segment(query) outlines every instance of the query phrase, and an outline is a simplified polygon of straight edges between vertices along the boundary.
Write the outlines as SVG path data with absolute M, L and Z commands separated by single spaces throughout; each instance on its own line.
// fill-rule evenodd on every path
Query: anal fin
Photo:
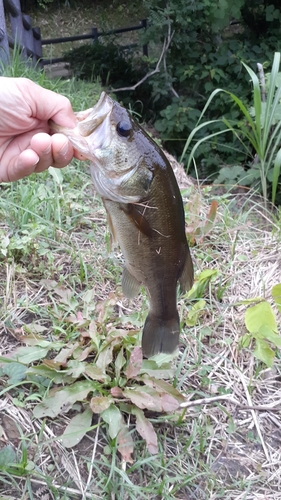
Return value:
M 123 270 L 122 281 L 122 290 L 125 296 L 130 299 L 134 298 L 139 292 L 139 290 L 141 283 L 130 273 L 126 267 L 125 266 Z
M 193 264 L 190 253 L 189 248 L 187 252 L 187 253 L 183 270 L 181 275 L 179 279 L 181 292 L 185 292 L 191 289 L 193 285 L 194 279 L 194 271 Z

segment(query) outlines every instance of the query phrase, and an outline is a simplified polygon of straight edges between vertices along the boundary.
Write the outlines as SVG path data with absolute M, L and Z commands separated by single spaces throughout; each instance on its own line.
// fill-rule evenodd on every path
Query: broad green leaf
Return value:
M 162 395 L 165 394 L 169 395 L 176 399 L 179 404 L 185 401 L 185 398 L 178 389 L 174 387 L 169 383 L 163 380 L 149 378 L 147 379 L 143 379 L 143 381 L 146 385 L 155 389 Z
M 72 343 L 62 348 L 60 352 L 58 353 L 54 359 L 55 362 L 61 364 L 61 365 L 65 365 L 70 357 L 71 357 L 76 348 L 80 345 L 78 344 L 80 343 L 76 342 L 73 345 Z
M 170 354 L 164 353 L 158 353 L 150 358 L 150 360 L 154 361 L 159 368 L 166 368 L 169 366 L 170 366 L 171 361 L 178 355 L 174 353 Z
M 273 331 L 266 325 L 262 325 L 259 330 L 258 335 L 258 337 L 254 336 L 257 338 L 263 338 L 269 341 L 277 347 L 281 347 L 281 338 L 278 334 Z
M 276 284 L 278 285 L 273 286 L 272 291 L 272 296 L 279 311 L 281 314 L 281 284 Z
M 135 407 L 132 412 L 136 417 L 136 430 L 146 442 L 147 450 L 152 454 L 158 454 L 158 447 L 157 436 L 152 424 L 145 416 L 143 411 L 140 409 Z
M 273 310 L 271 306 L 268 302 L 265 301 L 247 309 L 245 315 L 245 323 L 247 328 L 250 333 L 257 333 L 262 325 L 267 325 L 272 331 L 277 331 L 277 325 L 275 315 Z
M 133 404 L 134 404 L 141 409 L 147 409 L 159 412 L 162 412 L 162 407 L 159 395 L 156 390 L 152 390 L 150 387 L 143 387 L 125 388 L 123 391 L 123 395 L 127 398 L 131 400 Z
M 14 464 L 16 461 L 16 455 L 14 449 L 9 445 L 6 446 L 0 450 L 0 468 Z
M 35 375 L 46 378 L 51 380 L 56 384 L 61 384 L 62 382 L 66 383 L 71 381 L 71 378 L 66 377 L 65 373 L 54 369 L 49 367 L 44 364 L 34 366 L 27 369 L 26 374 L 29 375 Z
M 128 379 L 133 378 L 135 378 L 140 372 L 140 368 L 141 370 L 143 356 L 142 355 L 142 351 L 141 347 L 137 346 L 133 348 L 133 350 L 130 357 L 128 365 L 126 369 L 125 374 Z
M 93 414 L 90 408 L 81 413 L 79 413 L 71 419 L 64 432 L 61 437 L 62 442 L 66 448 L 70 448 L 78 444 L 84 436 L 89 430 L 91 426 Z
M 50 166 L 48 169 L 48 170 L 50 174 L 53 178 L 56 184 L 58 184 L 60 187 L 63 183 L 63 174 L 61 169 L 53 168 L 55 167 Z
M 101 415 L 102 419 L 108 424 L 108 432 L 111 439 L 115 439 L 119 432 L 122 426 L 122 422 L 121 413 L 120 411 L 115 405 L 111 404 L 109 408 L 102 412 Z
M 37 346 L 46 348 L 47 347 L 54 349 L 60 349 L 65 345 L 64 342 L 59 342 L 49 341 L 43 338 L 38 335 L 33 334 L 30 336 L 25 336 L 21 337 L 21 341 L 29 346 Z
M 254 351 L 254 356 L 264 362 L 268 367 L 272 367 L 273 365 L 275 355 L 274 351 L 273 351 L 265 340 L 256 339 L 256 347 Z
M 76 379 L 80 377 L 85 371 L 86 366 L 87 366 L 85 362 L 83 362 L 76 360 L 70 360 L 67 365 L 67 368 L 66 373 L 70 375 L 74 378 Z
M 36 418 L 42 418 L 48 416 L 53 418 L 57 416 L 61 411 L 63 407 L 65 407 L 65 411 L 69 410 L 76 401 L 82 401 L 87 398 L 88 394 L 96 388 L 91 381 L 78 381 L 69 386 L 67 386 L 62 389 L 57 390 L 53 396 L 50 390 L 50 395 L 45 398 L 42 403 L 39 403 L 34 409 L 33 413 Z
M 200 281 L 207 281 L 214 277 L 216 277 L 219 275 L 219 271 L 215 269 L 206 269 L 202 271 L 197 278 Z
M 110 343 L 103 349 L 101 351 L 96 362 L 96 364 L 105 374 L 106 368 L 111 362 L 113 358 L 113 343 Z
M 151 387 L 144 386 L 142 387 L 127 388 L 123 390 L 123 395 L 132 401 L 138 408 L 142 409 L 146 409 L 158 412 L 168 412 L 173 411 L 179 408 L 179 404 L 177 400 L 171 395 L 163 392 L 160 395 L 158 391 Z
M 164 363 L 159 366 L 161 367 L 158 366 L 156 361 L 151 358 L 148 360 L 143 360 L 141 369 L 140 370 L 140 374 L 146 374 L 155 378 L 160 379 L 170 379 L 173 377 L 174 371 L 171 367 L 171 363 Z
M 101 382 L 108 383 L 110 382 L 110 376 L 104 373 L 101 368 L 93 364 L 87 364 L 84 372 L 87 376 L 93 380 L 97 380 Z
M 247 333 L 241 337 L 239 341 L 240 344 L 242 348 L 246 348 L 249 347 L 250 343 L 251 343 L 252 337 L 249 333 Z
M 24 365 L 16 362 L 13 362 L 6 364 L 3 369 L 3 373 L 7 375 L 9 378 L 8 384 L 13 384 L 19 382 L 25 378 L 26 376 L 27 367 Z
M 194 326 L 197 324 L 200 313 L 201 313 L 205 310 L 206 302 L 204 299 L 199 299 L 192 307 L 187 316 L 185 320 L 185 324 L 188 326 Z
M 220 274 L 218 270 L 214 269 L 206 269 L 200 273 L 196 278 L 192 288 L 190 290 L 186 295 L 189 299 L 200 298 L 201 298 L 209 283 L 212 279 L 217 277 Z
M 114 363 L 115 367 L 115 375 L 117 380 L 119 379 L 123 366 L 125 365 L 127 361 L 123 353 L 123 346 L 119 351 Z
M 121 417 L 121 428 L 118 434 L 117 438 L 117 442 L 118 450 L 120 453 L 123 459 L 124 460 L 129 463 L 133 463 L 133 461 L 132 454 L 134 450 L 134 443 L 132 438 L 132 434 L 129 429 L 125 422 L 123 417 Z
M 39 360 L 46 357 L 48 353 L 51 348 L 51 342 L 48 347 L 44 347 L 36 346 L 24 347 L 22 346 L 17 349 L 11 353 L 11 356 L 19 362 L 19 363 L 26 364 L 26 365 Z
M 93 413 L 95 413 L 99 414 L 103 412 L 108 409 L 110 405 L 114 402 L 111 396 L 94 396 L 90 401 L 90 407 Z

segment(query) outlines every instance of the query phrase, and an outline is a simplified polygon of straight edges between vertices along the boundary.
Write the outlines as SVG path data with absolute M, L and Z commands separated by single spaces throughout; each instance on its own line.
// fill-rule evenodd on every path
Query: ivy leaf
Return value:
M 71 407 L 76 401 L 83 401 L 94 388 L 93 382 L 89 381 L 78 381 L 69 386 L 67 386 L 62 389 L 56 390 L 55 395 L 51 394 L 55 391 L 50 391 L 50 394 L 40 403 L 34 408 L 33 413 L 36 418 L 43 418 L 47 416 L 54 418 L 61 412 L 64 406 L 64 411 L 68 411 Z
M 104 421 L 108 424 L 108 432 L 111 439 L 115 439 L 117 436 L 122 426 L 122 422 L 121 413 L 120 411 L 115 405 L 111 404 L 106 410 L 101 413 L 101 416 Z
M 272 330 L 276 332 L 277 330 L 277 325 L 275 315 L 273 310 L 271 306 L 267 301 L 263 301 L 256 305 L 247 309 L 245 315 L 245 323 L 247 328 L 250 333 L 257 333 L 262 325 L 266 325 Z
M 91 426 L 93 414 L 89 408 L 82 413 L 79 413 L 73 417 L 70 421 L 61 437 L 62 442 L 66 448 L 70 448 L 78 444 L 84 436 Z
M 268 367 L 272 367 L 273 365 L 275 355 L 274 351 L 270 348 L 268 344 L 265 340 L 257 339 L 256 340 L 256 347 L 254 351 L 254 356 L 264 362 Z
M 134 407 L 132 412 L 136 417 L 136 430 L 146 442 L 147 450 L 152 454 L 158 454 L 158 447 L 157 436 L 152 424 L 145 416 L 143 411 L 141 409 Z
M 129 363 L 126 369 L 125 374 L 128 379 L 136 377 L 140 372 L 140 371 L 142 364 L 143 357 L 142 355 L 142 351 L 141 347 L 137 346 L 133 349 L 133 350 L 130 357 Z

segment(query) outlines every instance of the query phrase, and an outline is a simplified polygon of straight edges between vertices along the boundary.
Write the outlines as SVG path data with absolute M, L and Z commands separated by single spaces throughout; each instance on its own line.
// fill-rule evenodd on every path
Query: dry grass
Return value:
M 212 232 L 192 250 L 197 274 L 204 269 L 216 269 L 220 272 L 205 294 L 206 306 L 194 328 L 183 327 L 180 353 L 175 366 L 175 380 L 192 404 L 181 417 L 150 415 L 159 435 L 160 453 L 151 461 L 140 440 L 133 466 L 120 462 L 112 443 L 108 442 L 98 421 L 93 423 L 93 428 L 74 450 L 66 449 L 57 438 L 63 431 L 70 417 L 67 411 L 54 421 L 33 419 L 32 410 L 41 395 L 29 386 L 16 388 L 2 386 L 1 407 L 1 447 L 10 443 L 16 450 L 21 447 L 20 433 L 25 436 L 29 459 L 36 467 L 28 479 L 14 478 L 14 486 L 3 484 L 0 489 L 3 498 L 13 494 L 22 498 L 116 498 L 211 499 L 222 498 L 230 500 L 281 499 L 281 434 L 280 430 L 281 396 L 280 359 L 279 354 L 272 369 L 255 360 L 251 351 L 239 349 L 239 339 L 246 332 L 243 319 L 246 305 L 236 305 L 241 300 L 259 296 L 270 300 L 270 291 L 273 285 L 281 282 L 280 230 L 256 202 L 244 202 L 237 213 L 237 198 L 217 197 L 219 201 L 218 216 Z M 54 279 L 72 290 L 77 312 L 82 308 L 84 289 L 94 289 L 94 303 L 92 313 L 94 317 L 110 295 L 115 306 L 105 321 L 112 322 L 114 315 L 127 316 L 128 323 L 136 327 L 136 320 L 141 322 L 145 313 L 145 301 L 139 299 L 132 304 L 122 297 L 120 286 L 121 254 L 108 253 L 104 211 L 89 185 L 80 196 L 86 210 L 79 223 L 69 231 L 62 224 L 53 243 L 49 242 L 52 260 L 32 253 L 15 260 L 11 259 L 2 262 L 0 284 L 1 310 L 1 354 L 5 355 L 14 348 L 25 325 L 32 322 L 45 328 L 47 338 L 63 325 L 63 309 L 59 307 L 56 296 L 42 284 L 42 278 Z M 201 218 L 205 218 L 212 195 L 184 181 L 186 201 L 195 196 L 201 199 Z M 190 310 L 186 298 L 180 298 L 179 305 L 183 324 Z M 1 230 L 12 230 L 2 219 Z M 85 278 L 80 280 L 82 258 Z M 205 398 L 198 406 L 193 400 Z M 181 171 L 178 179 L 185 179 Z M 141 314 L 137 320 L 134 311 Z M 36 179 L 28 182 L 41 182 Z M 68 188 L 66 183 L 64 197 Z
M 83 403 L 76 403 L 73 408 L 65 408 L 57 419 L 36 419 L 32 411 L 49 390 L 45 380 L 38 386 L 22 382 L 15 384 L 6 373 L 0 373 L 0 499 L 53 500 L 89 499 L 214 500 L 281 500 L 281 395 L 280 352 L 277 352 L 273 367 L 269 368 L 254 358 L 252 345 L 247 349 L 240 349 L 239 341 L 245 332 L 244 315 L 247 305 L 240 300 L 261 297 L 271 301 L 271 287 L 281 281 L 280 218 L 264 210 L 258 200 L 251 195 L 219 195 L 206 188 L 199 188 L 187 179 L 179 165 L 173 162 L 176 175 L 183 190 L 188 226 L 190 221 L 190 209 L 198 202 L 200 211 L 197 222 L 205 221 L 212 199 L 218 200 L 217 218 L 211 232 L 192 249 L 197 277 L 206 269 L 217 270 L 217 274 L 204 293 L 205 304 L 194 327 L 186 327 L 192 305 L 186 296 L 179 298 L 179 308 L 183 326 L 179 356 L 174 364 L 174 382 L 185 395 L 189 405 L 179 413 L 162 415 L 147 413 L 157 432 L 159 443 L 159 454 L 153 457 L 149 455 L 142 440 L 136 436 L 132 420 L 127 422 L 137 442 L 133 465 L 120 460 L 114 442 L 107 437 L 104 427 L 96 417 L 91 429 L 79 444 L 72 449 L 66 448 L 59 439 L 71 417 L 83 409 Z M 147 312 L 147 303 L 144 295 L 131 302 L 123 297 L 120 284 L 122 257 L 119 251 L 111 252 L 104 210 L 93 190 L 87 169 L 75 163 L 63 170 L 61 182 L 46 174 L 1 187 L 0 208 L 0 252 L 4 247 L 5 237 L 9 235 L 10 243 L 7 256 L 1 254 L 0 267 L 0 356 L 10 355 L 28 329 L 41 328 L 46 339 L 74 339 L 78 332 L 65 321 L 71 315 L 84 311 L 95 321 L 103 322 L 105 328 L 118 320 L 125 323 L 127 328 L 141 329 Z M 93 91 L 80 91 L 69 82 L 71 93 L 60 87 L 59 91 L 69 96 L 76 110 L 89 107 Z M 1 468 L 1 453 L 8 445 L 15 454 L 15 467 L 9 473 Z M 66 306 L 48 284 L 53 280 L 71 291 L 72 303 Z M 57 33 L 53 27 L 45 37 L 68 33 L 57 18 L 54 23 L 64 30 Z M 93 300 L 87 304 L 84 293 L 92 289 Z

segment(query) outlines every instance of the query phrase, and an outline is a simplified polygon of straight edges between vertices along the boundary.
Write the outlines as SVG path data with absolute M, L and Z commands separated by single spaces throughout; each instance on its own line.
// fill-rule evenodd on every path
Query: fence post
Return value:
M 148 46 L 149 45 L 145 44 L 143 46 L 143 55 L 147 57 L 148 57 Z M 145 19 L 144 18 L 141 22 L 143 28 L 146 30 L 147 26 L 147 20 Z
M 3 2 L 0 2 L 0 63 L 4 64 L 8 63 L 10 59 L 9 48 L 8 38 L 7 33 L 5 19 L 5 15 L 4 11 Z M 0 66 L 0 74 L 1 72 L 1 64 Z
M 27 58 L 34 63 L 32 64 L 35 65 L 37 61 L 35 54 L 35 50 L 34 43 L 33 33 L 31 25 L 31 19 L 29 15 L 21 14 L 23 22 L 23 28 L 24 26 L 22 44 L 25 46 L 27 54 Z M 32 53 L 32 55 L 29 54 Z
M 34 27 L 32 28 L 34 40 L 34 51 L 36 55 L 36 59 L 40 67 L 43 67 L 42 58 L 42 50 L 41 35 L 41 31 L 39 27 Z
M 98 41 L 98 29 L 96 27 L 92 27 L 94 28 L 91 28 L 91 34 L 92 36 L 91 43 L 93 43 L 97 41 Z
M 27 59 L 27 53 L 24 41 L 24 30 L 21 11 L 20 0 L 13 0 L 14 8 L 15 6 L 15 11 L 10 11 L 9 17 L 10 17 L 11 28 L 12 32 L 12 37 L 14 41 L 14 46 L 18 46 L 19 48 L 21 45 L 21 54 L 23 59 Z

